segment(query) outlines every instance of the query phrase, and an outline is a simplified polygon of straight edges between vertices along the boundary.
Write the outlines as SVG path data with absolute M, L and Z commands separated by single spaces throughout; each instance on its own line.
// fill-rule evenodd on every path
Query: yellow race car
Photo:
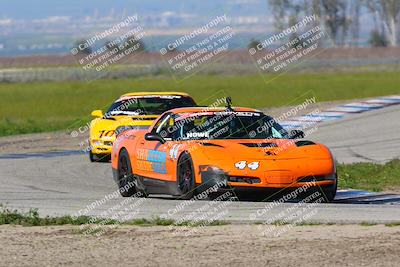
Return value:
M 112 147 L 117 133 L 127 129 L 147 129 L 153 122 L 157 118 L 163 113 L 168 110 L 180 107 L 188 107 L 197 106 L 192 97 L 185 93 L 175 92 L 139 92 L 124 94 L 114 102 L 105 114 L 100 110 L 94 110 L 91 114 L 94 118 L 90 125 L 90 135 L 89 139 L 90 147 L 89 155 L 92 162 L 97 161 L 109 161 Z

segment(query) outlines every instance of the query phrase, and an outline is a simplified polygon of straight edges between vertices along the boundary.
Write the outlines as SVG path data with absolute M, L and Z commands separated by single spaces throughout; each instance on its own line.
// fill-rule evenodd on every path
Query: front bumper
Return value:
M 111 154 L 113 143 L 113 141 L 107 140 L 99 140 L 93 141 L 91 140 L 90 142 L 91 150 L 93 154 L 107 154 L 105 155 Z
M 266 175 L 262 177 L 248 176 L 227 173 L 221 170 L 208 168 L 200 171 L 201 182 L 204 187 L 211 187 L 217 185 L 222 185 L 218 189 L 234 188 L 253 189 L 251 188 L 266 189 L 268 188 L 273 189 L 296 188 L 307 186 L 305 187 L 316 187 L 327 186 L 335 184 L 337 179 L 336 173 L 318 175 L 312 176 L 314 175 L 299 177 L 288 176 L 284 171 L 280 176 L 274 176 Z
M 242 183 L 230 182 L 229 181 L 228 186 L 238 188 L 249 188 L 247 189 L 256 188 L 265 188 L 276 189 L 293 188 L 297 188 L 306 186 L 308 187 L 310 186 L 315 187 L 326 186 L 335 184 L 335 181 L 325 180 L 326 181 L 306 182 L 296 182 L 289 184 L 246 184 Z
M 200 166 L 200 171 L 201 183 L 198 187 L 199 190 L 202 191 L 212 188 L 216 191 L 220 189 L 228 188 L 228 177 L 229 177 L 227 173 L 217 168 L 215 168 L 211 166 L 205 166 Z

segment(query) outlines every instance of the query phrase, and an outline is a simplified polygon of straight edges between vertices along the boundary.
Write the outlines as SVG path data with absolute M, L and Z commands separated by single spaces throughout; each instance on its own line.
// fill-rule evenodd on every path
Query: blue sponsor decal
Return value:
M 148 157 L 148 159 L 147 160 L 151 162 L 165 163 L 166 161 L 167 156 L 165 152 L 162 152 L 154 150 L 149 150 Z
M 152 165 L 153 170 L 154 172 L 162 174 L 166 174 L 167 172 L 166 168 L 166 164 L 164 163 L 153 162 Z
M 154 172 L 162 174 L 166 174 L 167 173 L 166 166 L 166 162 L 167 156 L 165 152 L 161 152 L 156 150 L 149 150 L 148 152 L 148 156 L 147 160 L 150 162 L 152 162 L 152 168 Z

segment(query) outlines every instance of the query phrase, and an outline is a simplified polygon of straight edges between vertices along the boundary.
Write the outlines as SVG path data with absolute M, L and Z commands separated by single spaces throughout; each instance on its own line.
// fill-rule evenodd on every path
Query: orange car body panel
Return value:
M 157 121 L 147 130 L 129 130 L 119 135 L 114 145 L 112 155 L 112 168 L 116 170 L 118 166 L 118 156 L 122 147 L 128 151 L 133 169 L 136 175 L 158 180 L 170 182 L 177 182 L 177 161 L 183 152 L 188 151 L 193 161 L 196 184 L 201 184 L 201 166 L 217 166 L 230 176 L 239 177 L 257 178 L 261 181 L 257 183 L 235 182 L 227 182 L 230 187 L 263 188 L 276 188 L 301 187 L 306 183 L 299 180 L 305 177 L 315 177 L 332 175 L 336 172 L 333 156 L 327 147 L 321 144 L 297 146 L 295 140 L 283 139 L 270 139 L 266 142 L 275 144 L 275 147 L 262 147 L 246 146 L 246 144 L 252 144 L 260 142 L 260 140 L 246 139 L 179 141 L 167 141 L 164 145 L 156 141 L 146 141 L 144 135 L 154 127 Z M 181 108 L 168 111 L 174 113 L 193 113 L 204 112 L 204 108 Z M 246 164 L 258 161 L 259 167 L 254 170 L 248 168 L 238 169 L 235 164 L 246 160 Z M 330 185 L 336 182 L 331 179 L 315 180 L 315 185 L 319 186 Z M 236 112 L 260 112 L 253 109 L 245 108 L 234 108 Z M 213 108 L 210 112 L 220 112 L 226 109 Z

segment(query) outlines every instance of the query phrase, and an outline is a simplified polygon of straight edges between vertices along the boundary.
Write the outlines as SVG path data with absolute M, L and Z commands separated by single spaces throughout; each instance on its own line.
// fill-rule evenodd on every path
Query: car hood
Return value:
M 225 160 L 230 158 L 233 160 L 261 160 L 296 159 L 313 158 L 324 159 L 329 159 L 332 157 L 328 148 L 320 144 L 315 143 L 311 141 L 299 140 L 278 139 L 262 140 L 251 140 L 247 139 L 245 140 L 210 140 L 201 142 L 201 151 L 204 157 L 210 160 Z
M 103 131 L 112 131 L 106 139 L 115 139 L 115 131 L 118 127 L 123 126 L 137 126 L 140 128 L 149 127 L 158 116 L 133 116 L 135 117 L 129 116 L 113 116 L 106 118 L 102 118 L 96 119 L 91 122 L 90 132 L 90 136 L 92 139 L 101 137 Z M 105 137 L 103 132 L 103 136 L 101 138 Z

